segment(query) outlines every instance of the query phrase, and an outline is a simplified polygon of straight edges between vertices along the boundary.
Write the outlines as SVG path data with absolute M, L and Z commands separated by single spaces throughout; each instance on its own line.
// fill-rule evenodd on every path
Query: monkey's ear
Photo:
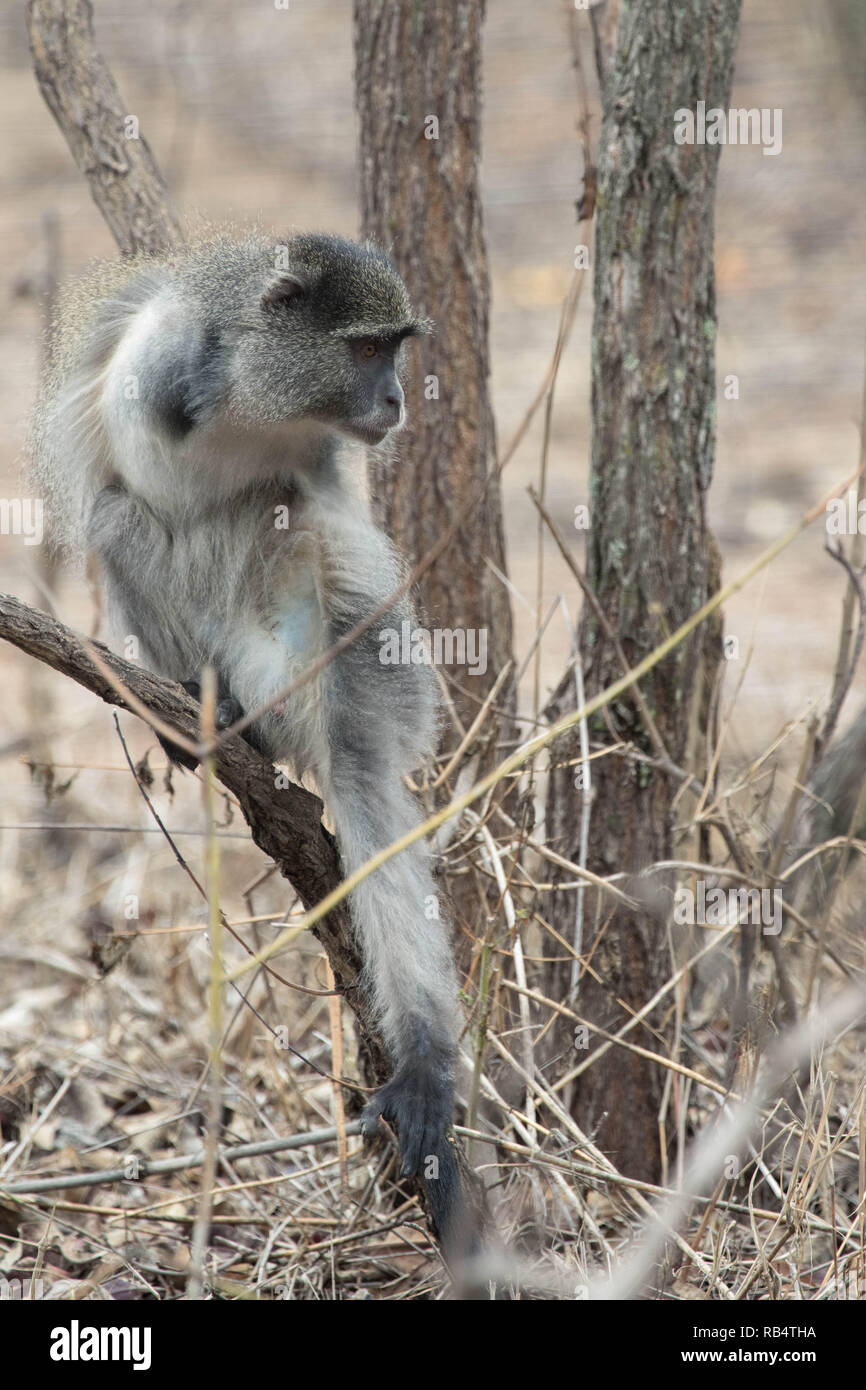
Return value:
M 306 292 L 309 288 L 306 282 L 299 276 L 289 272 L 282 272 L 276 276 L 261 297 L 261 307 L 265 309 L 271 309 L 283 307 Z

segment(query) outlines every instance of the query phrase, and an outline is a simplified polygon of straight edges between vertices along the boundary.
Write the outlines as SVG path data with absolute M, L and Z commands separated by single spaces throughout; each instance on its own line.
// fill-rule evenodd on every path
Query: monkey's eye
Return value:
M 376 344 L 372 342 L 366 342 L 361 347 L 361 355 L 366 358 L 371 358 L 376 355 L 378 350 Z

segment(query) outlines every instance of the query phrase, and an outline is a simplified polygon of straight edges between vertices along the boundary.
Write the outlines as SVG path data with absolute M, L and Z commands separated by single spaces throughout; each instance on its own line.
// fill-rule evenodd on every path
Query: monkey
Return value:
M 223 721 L 266 704 L 400 587 L 406 568 L 351 478 L 352 446 L 377 446 L 404 427 L 405 344 L 432 326 L 414 315 L 406 286 L 389 257 L 377 247 L 319 233 L 297 234 L 280 243 L 253 231 L 242 236 L 219 234 L 168 255 L 98 271 L 58 319 L 56 358 L 37 408 L 33 447 L 36 468 L 68 549 L 93 552 L 99 560 L 111 629 L 138 637 L 144 664 L 194 693 L 203 666 L 215 668 Z M 443 1244 L 455 1246 L 464 1211 L 456 1159 L 448 1134 L 453 1114 L 458 1027 L 457 984 L 447 915 L 441 910 L 427 850 L 418 842 L 377 869 L 350 894 L 350 916 L 364 963 L 364 978 L 392 1063 L 392 1076 L 363 1110 L 363 1131 L 372 1135 L 381 1116 L 396 1122 L 403 1174 L 425 1174 L 429 1208 Z M 431 750 L 437 715 L 433 673 L 428 666 L 382 664 L 376 623 L 310 680 L 255 719 L 246 733 L 267 758 L 314 774 L 332 819 L 344 871 L 349 874 L 420 821 L 405 778 Z M 409 597 L 401 597 L 381 622 L 392 629 L 415 619 Z

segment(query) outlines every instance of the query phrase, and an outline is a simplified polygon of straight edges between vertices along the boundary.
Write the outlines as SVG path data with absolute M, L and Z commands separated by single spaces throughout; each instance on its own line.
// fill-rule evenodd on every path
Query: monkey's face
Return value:
M 352 383 L 343 400 L 338 403 L 333 422 L 337 428 L 366 444 L 373 445 L 380 443 L 391 430 L 401 428 L 405 419 L 404 394 L 399 375 L 402 346 L 400 341 L 372 338 L 345 341 L 344 346 L 351 357 L 350 379 Z
M 231 399 L 236 410 L 248 418 L 268 422 L 309 419 L 371 446 L 379 443 L 405 420 L 404 393 L 400 380 L 405 338 L 428 331 L 428 324 L 413 318 L 406 288 L 387 256 L 371 248 L 325 236 L 307 236 L 294 239 L 287 246 L 288 269 L 269 273 L 255 304 L 243 315 L 242 332 L 236 344 Z
M 396 335 L 346 338 L 304 331 L 296 318 L 293 334 L 272 335 L 269 343 L 247 339 L 239 345 L 235 363 L 241 367 L 235 379 L 243 388 L 233 392 L 233 403 L 247 418 L 268 423 L 304 419 L 314 421 L 368 445 L 380 444 L 389 432 L 401 428 L 405 419 L 405 397 L 400 378 L 403 354 L 402 339 Z

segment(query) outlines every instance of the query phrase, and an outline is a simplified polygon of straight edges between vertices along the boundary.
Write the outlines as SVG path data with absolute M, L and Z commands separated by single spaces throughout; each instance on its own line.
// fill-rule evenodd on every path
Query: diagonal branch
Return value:
M 275 785 L 274 767 L 237 736 L 220 743 L 215 754 L 217 776 L 236 798 L 257 846 L 273 859 L 308 908 L 314 905 L 340 882 L 340 866 L 333 840 L 321 823 L 321 800 L 298 785 Z M 128 702 L 89 657 L 85 640 L 67 627 L 9 595 L 0 595 L 0 637 L 85 687 L 108 704 L 130 709 Z M 370 1052 L 374 1084 L 383 1081 L 389 1072 L 365 994 L 354 986 L 361 966 L 344 902 L 313 928 L 329 957 L 339 989 L 345 992 Z M 177 685 L 124 660 L 99 643 L 93 643 L 99 657 L 113 677 L 152 714 L 197 744 L 200 738 L 198 705 Z
M 124 255 L 165 252 L 182 240 L 179 222 L 170 202 L 167 188 L 146 141 L 139 133 L 135 116 L 124 108 L 118 88 L 94 41 L 91 0 L 29 0 L 27 18 L 35 74 L 44 98 L 66 140 L 80 170 L 86 175 L 93 197 Z

